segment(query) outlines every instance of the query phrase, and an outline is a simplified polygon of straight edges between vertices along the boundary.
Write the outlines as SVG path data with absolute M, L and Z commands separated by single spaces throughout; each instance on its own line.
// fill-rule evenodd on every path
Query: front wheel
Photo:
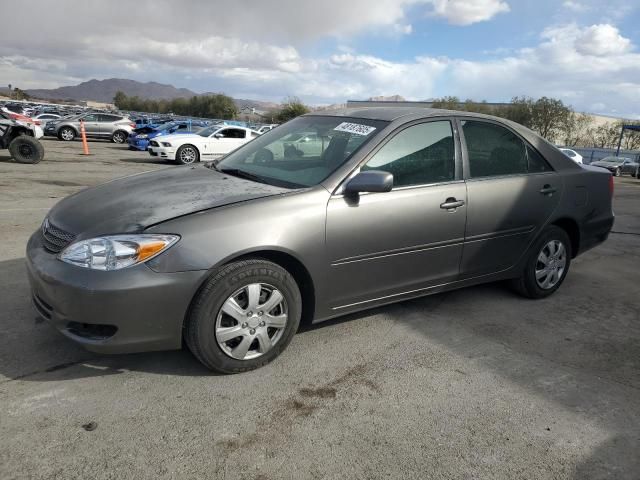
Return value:
M 549 226 L 543 232 L 531 249 L 523 272 L 521 277 L 513 281 L 513 285 L 518 293 L 528 298 L 537 299 L 549 296 L 558 289 L 566 277 L 570 266 L 572 254 L 570 239 L 566 231 L 556 226 Z
M 69 127 L 65 127 L 60 130 L 59 135 L 59 139 L 66 141 L 71 141 L 75 139 L 76 135 L 76 133 L 74 129 Z
M 277 357 L 289 344 L 299 325 L 302 306 L 299 288 L 291 274 L 277 264 L 262 259 L 252 259 L 232 263 L 222 268 L 207 281 L 194 300 L 185 328 L 184 336 L 189 349 L 206 367 L 221 373 L 237 373 L 252 370 L 268 363 Z
M 191 145 L 183 145 L 177 150 L 176 155 L 175 161 L 180 164 L 184 165 L 188 165 L 197 162 L 199 159 L 199 151 L 195 146 Z
M 114 132 L 111 139 L 113 143 L 120 144 L 124 143 L 127 139 L 127 133 L 123 131 L 117 131 L 115 132 Z
M 18 163 L 33 164 L 39 163 L 44 157 L 44 148 L 40 142 L 31 136 L 25 135 L 20 135 L 13 140 L 9 145 L 9 153 Z

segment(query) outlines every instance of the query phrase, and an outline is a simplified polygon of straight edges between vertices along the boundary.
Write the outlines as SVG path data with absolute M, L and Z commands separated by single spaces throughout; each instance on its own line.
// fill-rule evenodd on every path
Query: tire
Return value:
M 532 246 L 528 255 L 522 276 L 512 282 L 514 289 L 522 296 L 533 299 L 538 299 L 547 297 L 555 292 L 563 282 L 570 268 L 572 253 L 571 241 L 566 231 L 559 227 L 551 225 L 547 227 Z M 546 267 L 541 260 L 541 256 L 544 251 L 552 260 L 554 255 L 548 255 L 552 243 L 560 244 L 564 252 L 562 259 L 558 258 Z M 537 279 L 537 271 L 539 276 L 543 272 L 549 272 Z M 547 279 L 551 280 L 544 286 Z M 555 268 L 556 275 L 552 274 Z
M 302 308 L 301 295 L 297 284 L 291 274 L 277 264 L 261 259 L 251 259 L 232 263 L 220 268 L 204 285 L 194 299 L 185 325 L 184 334 L 185 343 L 198 360 L 209 369 L 225 374 L 240 373 L 258 368 L 274 360 L 287 346 L 298 329 Z M 269 308 L 269 302 L 279 302 L 267 312 L 259 308 Z M 277 329 L 268 326 L 278 324 Z M 270 338 L 267 343 L 265 335 Z M 252 295 L 255 300 L 250 302 Z M 229 310 L 234 316 L 228 315 Z
M 120 130 L 113 133 L 111 140 L 114 143 L 118 144 L 122 144 L 126 142 L 128 135 L 128 133 L 124 131 Z
M 614 173 L 614 174 L 616 177 L 620 177 L 622 173 L 620 168 L 617 168 Z
M 67 141 L 73 141 L 77 135 L 77 134 L 73 128 L 69 127 L 63 127 L 58 133 L 58 137 L 60 140 Z
M 198 149 L 193 145 L 188 144 L 180 147 L 179 148 L 176 153 L 175 162 L 182 165 L 187 165 L 195 163 L 199 161 L 200 155 Z
M 9 152 L 16 162 L 28 164 L 38 164 L 44 157 L 44 148 L 40 142 L 31 136 L 25 135 L 20 135 L 13 140 L 9 145 Z

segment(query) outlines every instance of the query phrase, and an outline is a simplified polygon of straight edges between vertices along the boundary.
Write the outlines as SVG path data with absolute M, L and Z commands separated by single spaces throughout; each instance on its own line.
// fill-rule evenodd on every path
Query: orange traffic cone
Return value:
M 81 137 L 83 145 L 83 155 L 90 155 L 89 150 L 84 122 L 83 120 L 80 120 L 80 127 Z

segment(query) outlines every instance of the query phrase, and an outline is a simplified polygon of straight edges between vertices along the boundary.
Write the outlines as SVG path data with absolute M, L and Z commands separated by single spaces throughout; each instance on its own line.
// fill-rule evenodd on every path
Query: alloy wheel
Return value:
M 196 158 L 196 152 L 194 148 L 192 147 L 185 147 L 181 150 L 180 154 L 180 158 L 181 162 L 185 164 L 189 164 L 194 162 Z
M 72 130 L 68 129 L 63 129 L 60 134 L 63 140 L 68 141 L 73 140 L 74 136 L 75 136 Z
M 536 264 L 535 273 L 536 281 L 539 287 L 546 290 L 552 288 L 558 284 L 564 273 L 567 261 L 566 253 L 566 249 L 562 242 L 558 240 L 552 240 L 543 246 L 538 256 Z
M 288 312 L 286 300 L 280 291 L 271 285 L 263 283 L 253 283 L 240 288 L 226 299 L 217 315 L 215 330 L 216 341 L 225 354 L 237 360 L 250 360 L 261 356 L 270 351 L 282 337 L 288 321 Z

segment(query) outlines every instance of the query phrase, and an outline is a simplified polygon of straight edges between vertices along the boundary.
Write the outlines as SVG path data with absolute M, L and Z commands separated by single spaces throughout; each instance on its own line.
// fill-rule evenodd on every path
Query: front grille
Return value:
M 44 242 L 44 247 L 51 252 L 58 253 L 68 245 L 75 239 L 75 235 L 65 231 L 53 225 L 46 219 L 42 227 L 42 231 Z

